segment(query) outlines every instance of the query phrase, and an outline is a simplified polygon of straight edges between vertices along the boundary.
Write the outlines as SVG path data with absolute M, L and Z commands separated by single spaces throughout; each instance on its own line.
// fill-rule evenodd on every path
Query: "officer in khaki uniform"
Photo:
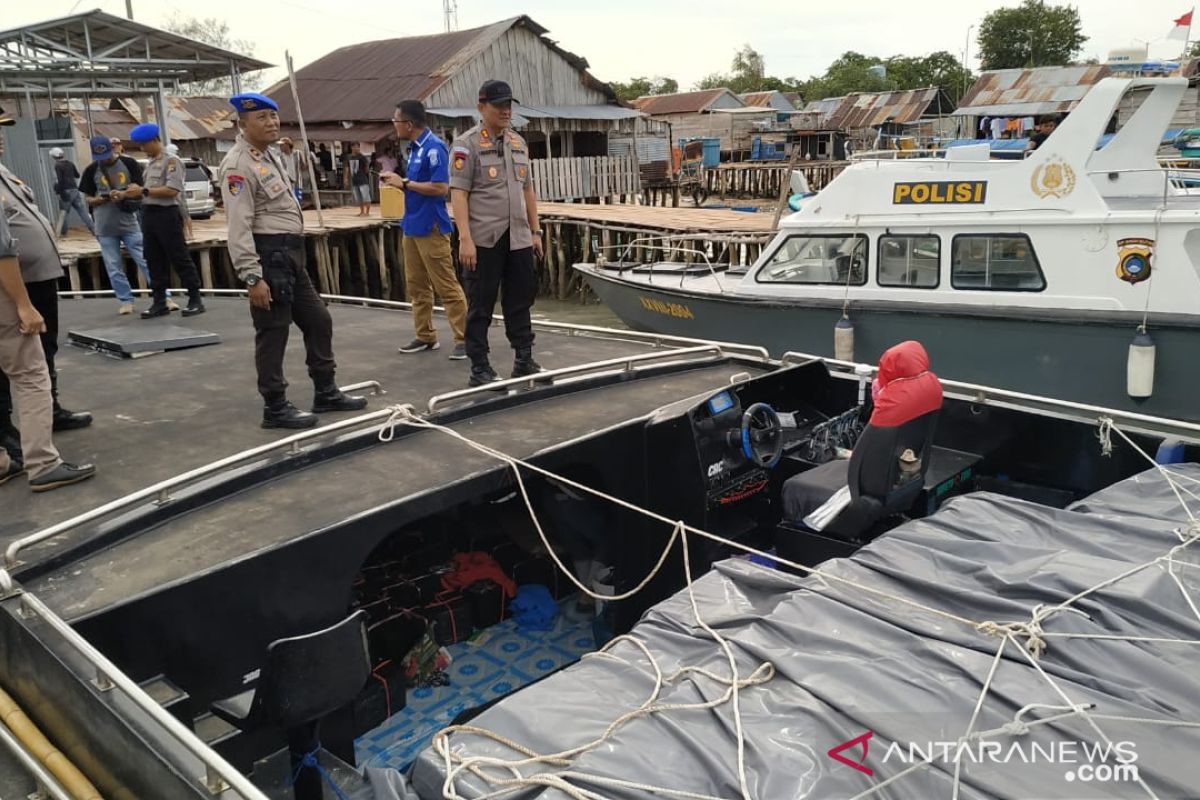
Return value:
M 532 357 L 534 338 L 530 315 L 537 287 L 534 258 L 542 258 L 542 244 L 528 148 L 524 139 L 510 129 L 513 99 L 509 84 L 491 79 L 482 85 L 477 99 L 482 122 L 455 140 L 451 155 L 450 186 L 454 219 L 459 231 L 459 257 L 468 299 L 465 350 L 471 362 L 470 386 L 479 386 L 499 379 L 489 362 L 487 336 L 499 292 L 507 336 L 515 354 L 511 377 L 523 377 L 543 370 Z
M 228 248 L 235 270 L 248 289 L 251 316 L 256 332 L 255 355 L 259 392 L 264 397 L 263 428 L 306 428 L 315 425 L 318 417 L 298 410 L 286 398 L 287 381 L 283 377 L 283 361 L 291 322 L 295 322 L 303 333 L 309 374 L 315 385 L 313 413 L 364 409 L 367 398 L 344 395 L 336 385 L 330 313 L 314 289 L 306 269 L 302 213 L 292 185 L 276 155 L 267 148 L 278 139 L 279 124 L 276 103 L 263 95 L 248 92 L 229 99 L 238 115 L 239 135 L 219 167 L 219 178 L 228 224 Z
M 146 319 L 169 314 L 170 310 L 167 301 L 170 267 L 173 266 L 189 296 L 187 307 L 182 312 L 182 316 L 193 316 L 206 311 L 200 295 L 201 281 L 184 236 L 184 216 L 186 208 L 179 203 L 185 187 L 183 162 L 176 156 L 169 154 L 161 142 L 159 126 L 153 123 L 144 123 L 133 128 L 130 134 L 131 141 L 140 144 L 150 159 L 144 170 L 142 196 L 142 227 L 145 257 L 150 274 L 153 301 L 149 309 L 142 312 L 141 317 Z

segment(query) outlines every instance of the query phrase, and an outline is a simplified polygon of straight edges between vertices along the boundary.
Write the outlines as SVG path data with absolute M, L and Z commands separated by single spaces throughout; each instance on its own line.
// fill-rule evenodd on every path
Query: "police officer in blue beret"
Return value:
M 229 99 L 238 115 L 239 135 L 219 167 L 219 178 L 228 224 L 228 252 L 239 278 L 248 288 L 251 316 L 256 331 L 255 356 L 259 391 L 264 400 L 263 428 L 306 428 L 317 424 L 317 413 L 359 410 L 367 405 L 366 397 L 345 395 L 335 382 L 335 363 L 332 348 L 332 321 L 328 309 L 314 289 L 305 266 L 305 250 L 302 213 L 293 186 L 279 158 L 269 147 L 278 139 L 279 121 L 276 102 L 260 94 L 246 93 Z M 288 384 L 283 375 L 283 362 L 290 326 L 294 322 L 303 332 L 309 374 L 315 386 L 312 414 L 300 411 L 285 398 Z
M 150 159 L 144 171 L 142 193 L 144 252 L 150 274 L 153 303 L 141 316 L 145 319 L 170 314 L 167 299 L 170 266 L 174 267 L 189 297 L 188 304 L 182 311 L 183 316 L 193 316 L 206 311 L 200 294 L 201 284 L 199 274 L 186 243 L 183 215 L 186 211 L 179 199 L 184 189 L 184 165 L 178 157 L 167 153 L 161 140 L 159 126 L 153 123 L 144 123 L 133 128 L 128 137 L 140 146 Z

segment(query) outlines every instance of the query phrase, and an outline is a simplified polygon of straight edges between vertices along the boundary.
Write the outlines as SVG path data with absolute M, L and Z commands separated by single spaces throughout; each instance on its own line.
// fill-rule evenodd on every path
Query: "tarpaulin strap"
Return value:
M 319 762 L 317 756 L 321 748 L 319 743 L 316 748 L 304 755 L 292 776 L 289 786 L 294 786 L 302 770 L 306 768 L 316 769 L 321 776 L 332 789 L 340 800 L 349 800 L 348 796 L 338 787 L 327 770 Z

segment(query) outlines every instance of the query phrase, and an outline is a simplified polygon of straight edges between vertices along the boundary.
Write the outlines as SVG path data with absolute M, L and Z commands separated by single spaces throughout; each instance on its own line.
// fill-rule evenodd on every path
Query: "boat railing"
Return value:
M 643 368 L 655 362 L 687 360 L 694 360 L 703 355 L 709 356 L 705 361 L 714 361 L 723 359 L 729 356 L 721 344 L 711 343 L 698 346 L 618 357 L 565 368 L 540 372 L 533 375 L 497 381 L 481 386 L 439 394 L 429 399 L 427 409 L 431 414 L 449 404 L 488 395 L 501 390 L 553 385 L 567 378 L 575 378 L 588 373 L 617 371 L 634 372 L 638 367 Z M 766 360 L 765 349 L 762 360 Z
M 138 503 L 151 501 L 160 506 L 171 502 L 173 490 L 247 461 L 284 449 L 291 455 L 300 454 L 302 443 L 377 421 L 385 420 L 393 414 L 393 408 L 384 408 L 309 430 L 296 433 L 268 443 L 236 453 L 156 483 L 14 541 L 7 546 L 4 555 L 4 568 L 0 570 L 0 597 L 11 591 L 13 584 L 8 570 L 20 564 L 18 557 L 21 550 L 44 541 Z
M 93 685 L 101 692 L 120 692 L 176 741 L 196 760 L 204 774 L 193 776 L 213 797 L 220 797 L 231 791 L 243 800 L 267 800 L 267 796 L 231 764 L 200 740 L 194 733 L 150 696 L 129 677 L 32 593 L 21 592 L 19 613 L 23 618 L 39 618 L 68 644 L 94 671 Z M 0 740 L 54 800 L 71 800 L 74 796 L 49 774 L 4 725 L 0 722 Z
M 658 250 L 664 252 L 664 261 L 670 254 L 679 253 L 697 255 L 703 259 L 719 291 L 723 293 L 724 289 L 712 261 L 707 252 L 683 243 L 693 241 L 694 237 L 675 235 L 646 235 L 636 237 L 625 243 L 597 247 L 597 266 L 601 266 L 604 262 L 600 260 L 605 250 L 619 250 L 615 262 L 619 265 L 617 270 L 619 274 L 631 269 L 645 266 L 641 261 L 626 263 L 626 260 L 635 247 L 647 248 L 652 251 Z M 655 273 L 652 268 L 648 273 L 648 283 L 653 283 Z M 687 273 L 680 273 L 680 287 L 682 287 Z
M 1036 410 L 1051 417 L 1079 422 L 1095 423 L 1107 417 L 1127 431 L 1153 436 L 1180 438 L 1200 444 L 1200 424 L 1047 397 L 942 378 L 940 382 L 947 396 L 967 401 L 977 406 L 989 406 L 1024 411 Z M 814 361 L 823 362 L 835 377 L 867 383 L 878 370 L 875 365 L 842 360 L 793 351 L 783 353 L 779 363 L 782 367 Z

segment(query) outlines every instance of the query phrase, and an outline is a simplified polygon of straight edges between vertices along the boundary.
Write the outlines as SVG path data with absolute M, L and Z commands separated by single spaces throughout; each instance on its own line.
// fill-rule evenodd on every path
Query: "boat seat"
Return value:
M 293 774 L 299 773 L 294 785 L 296 800 L 319 800 L 322 796 L 322 777 L 316 768 L 302 768 L 306 756 L 315 756 L 320 747 L 319 728 L 322 718 L 353 701 L 370 677 L 371 669 L 366 626 L 367 616 L 361 609 L 332 626 L 312 633 L 277 640 L 269 644 L 259 678 L 252 688 L 212 703 L 212 714 L 247 732 L 271 726 L 286 730 Z
M 933 411 L 896 426 L 883 427 L 868 423 L 856 444 L 849 460 L 835 460 L 790 477 L 781 488 L 785 519 L 795 526 L 831 498 L 842 486 L 849 486 L 850 501 L 824 529 L 824 534 L 852 542 L 863 542 L 881 519 L 911 509 L 925 486 L 925 479 L 931 460 L 932 441 L 939 412 Z M 908 448 L 918 455 L 920 462 L 919 472 L 901 481 L 899 457 Z

